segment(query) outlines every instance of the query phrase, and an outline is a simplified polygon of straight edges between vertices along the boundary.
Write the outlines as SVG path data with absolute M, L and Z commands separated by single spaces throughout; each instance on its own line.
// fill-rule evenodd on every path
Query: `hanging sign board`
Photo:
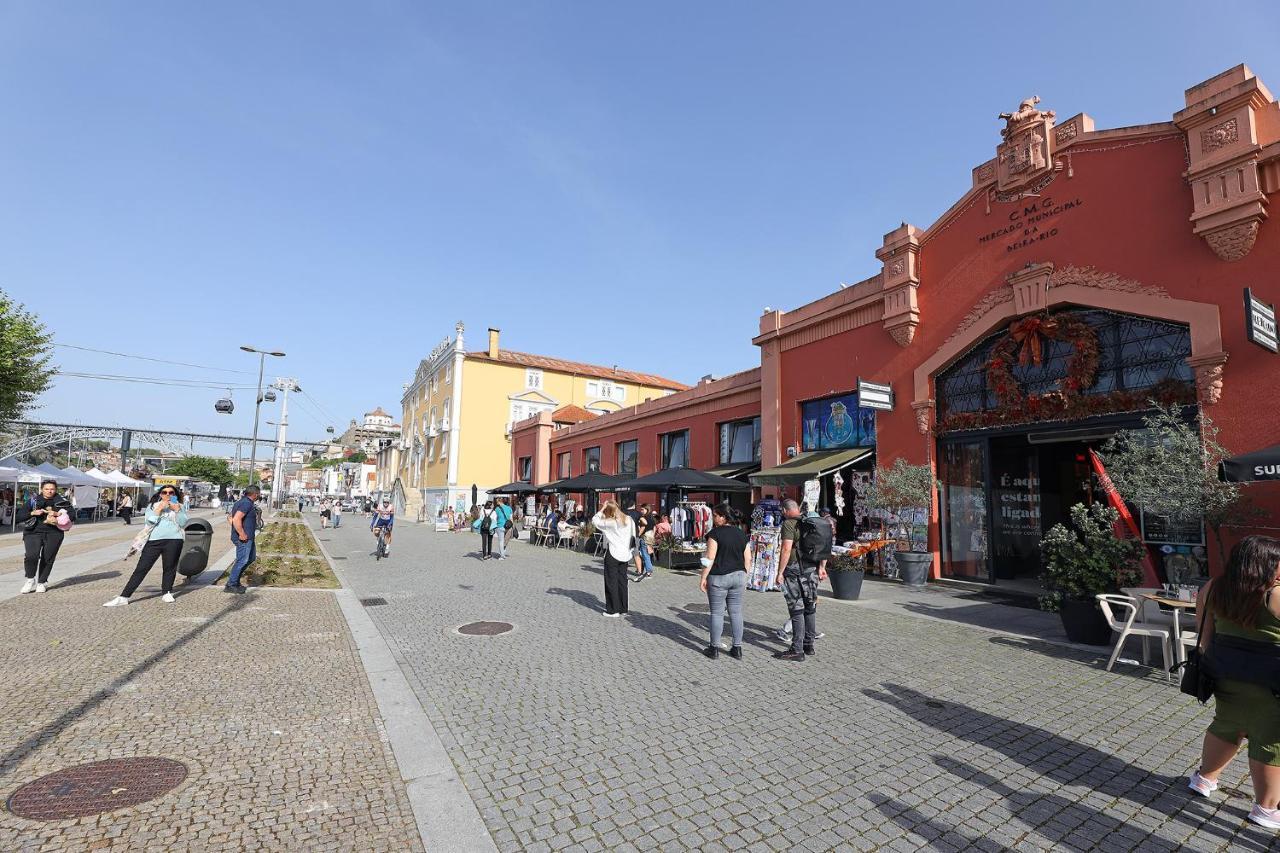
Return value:
M 819 508 L 818 503 L 820 499 L 820 480 L 809 480 L 804 482 L 803 491 L 803 502 L 807 504 L 809 509 L 816 512 Z
M 1280 351 L 1278 344 L 1276 318 L 1274 306 L 1263 302 L 1252 295 L 1250 288 L 1244 288 L 1244 296 L 1246 315 L 1246 331 L 1248 340 L 1269 350 L 1274 353 Z
M 858 378 L 858 397 L 859 405 L 866 408 L 888 411 L 892 410 L 894 406 L 893 393 L 890 385 L 869 382 Z

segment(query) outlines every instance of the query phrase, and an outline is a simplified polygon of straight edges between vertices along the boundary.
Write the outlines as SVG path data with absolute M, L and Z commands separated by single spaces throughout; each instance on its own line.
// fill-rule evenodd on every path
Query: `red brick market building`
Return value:
M 1248 68 L 1241 65 L 1186 91 L 1186 107 L 1165 123 L 1101 130 L 1083 112 L 1062 120 L 1030 99 L 1005 115 L 994 157 L 972 169 L 972 187 L 927 229 L 904 224 L 885 235 L 876 275 L 802 307 L 763 315 L 754 342 L 760 349 L 760 368 L 544 435 L 548 479 L 585 470 L 587 451 L 598 446 L 600 471 L 619 471 L 617 444 L 636 440 L 638 474 L 663 467 L 664 438 L 687 429 L 686 466 L 711 469 L 722 463 L 726 436 L 721 425 L 759 417 L 759 483 L 793 488 L 780 466 L 830 476 L 830 465 L 887 465 L 896 458 L 933 463 L 942 485 L 930 528 L 936 575 L 1000 583 L 1033 576 L 1039 565 L 1037 541 L 1071 504 L 1091 496 L 1086 452 L 1123 428 L 1138 426 L 1152 399 L 1206 413 L 1220 429 L 1219 440 L 1234 454 L 1280 445 L 1280 356 L 1247 338 L 1244 288 L 1266 304 L 1280 301 L 1280 225 L 1267 222 L 1269 205 L 1280 191 L 1280 105 Z M 1215 556 L 1195 531 L 1171 531 L 1148 518 L 1147 538 L 1170 561 L 1202 571 Z M 891 385 L 896 402 L 890 412 L 858 408 L 858 379 Z M 1280 486 L 1260 482 L 1248 492 L 1274 519 L 1280 517 Z M 513 431 L 513 449 L 542 427 L 526 421 Z M 823 483 L 824 503 L 841 480 Z

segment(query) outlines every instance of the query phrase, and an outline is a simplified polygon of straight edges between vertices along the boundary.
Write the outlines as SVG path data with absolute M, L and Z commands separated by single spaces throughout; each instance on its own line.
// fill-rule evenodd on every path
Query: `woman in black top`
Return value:
M 57 525 L 57 516 L 60 509 L 70 509 L 70 502 L 57 494 L 57 483 L 53 480 L 45 480 L 41 485 L 40 493 L 26 503 L 25 516 L 19 519 L 30 523 L 30 527 L 24 531 L 23 538 L 25 552 L 24 567 L 25 581 L 20 593 L 44 592 L 54 561 L 63 541 L 64 533 Z
M 746 568 L 750 561 L 750 540 L 743 528 L 740 514 L 725 502 L 713 508 L 713 528 L 707 535 L 707 555 L 702 561 L 701 589 L 707 593 L 711 619 L 710 632 L 710 644 L 703 654 L 710 658 L 716 658 L 719 653 L 724 620 L 724 613 L 727 608 L 731 625 L 732 645 L 728 654 L 735 659 L 741 659 L 743 631 L 742 603 L 746 585 Z

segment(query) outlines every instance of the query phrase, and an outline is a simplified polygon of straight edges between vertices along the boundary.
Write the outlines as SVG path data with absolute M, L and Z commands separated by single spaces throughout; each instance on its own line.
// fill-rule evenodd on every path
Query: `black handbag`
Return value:
M 1202 648 L 1204 632 L 1203 628 L 1197 638 L 1196 646 L 1187 652 L 1185 660 L 1174 666 L 1173 670 L 1182 669 L 1180 684 L 1180 692 L 1193 697 L 1203 705 L 1213 695 L 1215 680 L 1206 664 Z

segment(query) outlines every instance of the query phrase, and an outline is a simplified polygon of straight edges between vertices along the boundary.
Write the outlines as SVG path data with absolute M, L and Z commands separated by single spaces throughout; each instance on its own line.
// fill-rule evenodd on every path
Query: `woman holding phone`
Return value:
M 121 594 L 103 605 L 109 607 L 128 605 L 131 597 L 158 559 L 162 559 L 162 579 L 163 601 L 172 604 L 175 600 L 172 592 L 184 537 L 183 529 L 188 520 L 188 515 L 181 491 L 176 486 L 163 486 L 155 495 L 145 514 L 146 523 L 151 527 L 146 543 L 141 551 L 137 565 Z

